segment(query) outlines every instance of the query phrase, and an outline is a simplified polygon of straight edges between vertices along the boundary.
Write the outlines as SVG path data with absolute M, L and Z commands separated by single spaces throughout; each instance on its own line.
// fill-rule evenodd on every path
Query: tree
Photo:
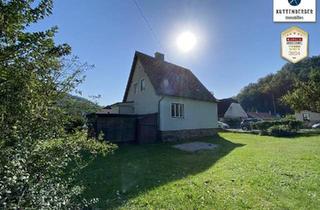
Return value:
M 57 104 L 63 97 L 77 86 L 83 79 L 82 73 L 91 66 L 81 63 L 74 57 L 70 57 L 71 48 L 68 44 L 55 45 L 54 37 L 58 27 L 53 27 L 45 31 L 31 32 L 27 31 L 28 26 L 46 17 L 51 14 L 53 5 L 52 0 L 0 0 L 0 130 L 0 208 L 10 209 L 15 208 L 49 209 L 71 208 L 81 205 L 81 202 L 75 202 L 81 192 L 81 187 L 72 182 L 78 170 L 85 165 L 82 158 L 83 151 L 89 152 L 94 155 L 108 153 L 114 149 L 113 145 L 87 139 L 83 134 L 77 133 L 72 136 L 65 134 L 63 126 L 67 118 Z
M 288 93 L 288 91 L 292 91 L 297 80 L 304 82 L 309 79 L 309 75 L 312 69 L 318 68 L 320 65 L 320 56 L 316 56 L 311 58 L 306 59 L 296 64 L 291 64 L 289 63 L 283 66 L 279 71 L 274 74 L 268 75 L 260 79 L 255 83 L 250 84 L 241 90 L 237 97 L 237 98 L 243 107 L 246 111 L 254 111 L 267 112 L 272 111 L 284 115 L 292 113 L 293 111 L 289 105 L 283 102 L 282 97 Z
M 296 81 L 293 91 L 291 91 L 283 97 L 283 101 L 290 106 L 293 110 L 298 111 L 307 110 L 315 112 L 320 112 L 320 68 L 316 68 L 318 69 L 312 69 L 309 76 L 309 80 L 307 81 Z
M 97 104 L 86 99 L 78 96 L 74 96 L 69 94 L 70 95 L 65 96 L 62 100 L 60 100 L 58 104 L 61 109 L 67 114 L 68 118 L 67 122 L 64 126 L 66 131 L 70 133 L 70 132 L 74 132 L 83 128 L 87 121 L 86 118 L 86 114 L 95 112 L 101 109 L 101 107 L 97 105 Z

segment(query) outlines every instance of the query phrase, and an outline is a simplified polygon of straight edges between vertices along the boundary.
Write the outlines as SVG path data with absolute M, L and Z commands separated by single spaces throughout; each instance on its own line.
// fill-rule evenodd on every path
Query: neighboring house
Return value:
M 295 116 L 297 120 L 302 121 L 306 121 L 312 123 L 320 122 L 320 113 L 313 112 L 305 110 L 298 113 L 295 113 Z
M 110 112 L 122 113 L 120 107 L 124 104 L 131 107 L 130 111 L 124 114 L 135 115 L 141 120 L 146 122 L 140 124 L 149 124 L 153 116 L 157 116 L 157 138 L 163 141 L 168 141 L 193 137 L 208 136 L 216 134 L 218 117 L 217 110 L 217 101 L 215 98 L 190 70 L 165 61 L 163 54 L 155 53 L 154 57 L 144 54 L 140 52 L 136 52 L 133 61 L 130 73 L 122 103 L 117 103 L 117 105 L 111 106 Z M 138 131 L 138 137 L 140 133 L 148 135 L 147 128 Z M 151 116 L 149 119 L 142 119 L 141 116 L 147 116 Z M 116 107 L 120 108 L 119 112 Z
M 251 118 L 262 120 L 274 120 L 278 118 L 277 116 L 270 114 L 272 113 L 258 112 L 247 112 L 248 117 Z
M 248 115 L 239 103 L 239 102 L 232 98 L 225 98 L 227 99 L 223 99 L 219 100 L 218 105 L 218 115 L 219 119 L 241 119 L 248 118 Z
M 134 112 L 134 107 L 132 106 L 132 102 L 123 103 L 119 102 L 105 107 L 100 111 L 101 113 L 114 114 L 133 114 Z

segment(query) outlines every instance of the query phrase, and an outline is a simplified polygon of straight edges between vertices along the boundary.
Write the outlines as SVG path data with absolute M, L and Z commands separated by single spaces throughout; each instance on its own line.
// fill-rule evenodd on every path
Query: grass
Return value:
M 228 133 L 220 133 L 218 137 L 207 138 L 198 140 L 214 143 L 220 146 L 213 151 L 203 151 L 195 153 L 189 153 L 180 151 L 171 147 L 171 144 L 137 145 L 121 146 L 111 157 L 99 158 L 86 168 L 78 179 L 86 186 L 85 198 L 100 198 L 97 207 L 104 209 L 239 209 L 318 209 L 320 205 L 320 136 L 299 137 L 290 139 L 260 136 L 248 134 Z

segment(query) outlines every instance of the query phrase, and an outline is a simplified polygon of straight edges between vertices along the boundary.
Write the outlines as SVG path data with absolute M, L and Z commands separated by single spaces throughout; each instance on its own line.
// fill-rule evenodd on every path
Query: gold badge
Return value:
M 288 61 L 293 63 L 297 63 L 307 57 L 308 57 L 308 33 L 298 27 L 292 27 L 281 33 L 281 56 Z

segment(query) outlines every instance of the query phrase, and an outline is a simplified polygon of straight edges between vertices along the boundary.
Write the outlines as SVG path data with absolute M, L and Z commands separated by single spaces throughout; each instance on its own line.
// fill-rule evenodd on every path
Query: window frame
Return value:
M 142 93 L 145 89 L 146 91 L 146 88 L 145 79 L 141 79 L 140 84 L 140 89 Z
M 171 118 L 178 119 L 184 119 L 185 116 L 184 111 L 184 104 L 180 103 L 171 103 Z
M 311 118 L 310 113 L 303 113 L 303 117 L 302 115 L 303 119 L 303 121 L 310 121 Z

